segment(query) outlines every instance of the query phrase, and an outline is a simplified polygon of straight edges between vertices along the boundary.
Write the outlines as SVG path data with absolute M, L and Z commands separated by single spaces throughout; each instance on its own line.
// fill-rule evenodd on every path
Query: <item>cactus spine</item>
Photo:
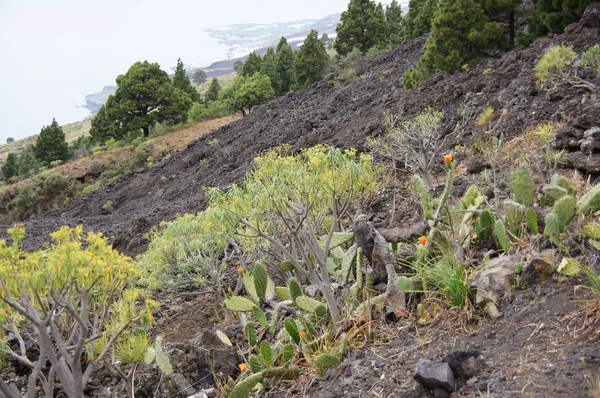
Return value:
M 255 264 L 253 272 L 253 276 L 256 294 L 260 300 L 264 301 L 266 294 L 268 281 L 268 277 L 266 269 L 264 265 L 260 264 Z
M 238 312 L 247 312 L 251 311 L 255 308 L 257 308 L 255 304 L 251 301 L 243 297 L 239 296 L 233 296 L 224 300 L 224 304 L 227 309 L 231 311 Z
M 296 279 L 293 278 L 289 280 L 289 287 L 291 298 L 295 303 L 297 299 L 297 298 L 303 295 L 302 290 L 299 283 Z
M 535 186 L 529 172 L 524 166 L 521 166 L 509 176 L 509 185 L 515 201 L 526 206 L 532 206 L 535 198 Z

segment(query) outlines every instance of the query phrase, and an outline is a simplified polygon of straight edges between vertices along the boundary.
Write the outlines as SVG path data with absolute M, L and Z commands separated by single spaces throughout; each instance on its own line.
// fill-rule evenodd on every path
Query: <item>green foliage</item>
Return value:
M 230 398 L 247 398 L 249 393 L 251 392 L 255 385 L 263 380 L 263 376 L 262 372 L 259 372 L 247 377 L 235 385 L 227 397 Z
M 51 235 L 53 243 L 41 251 L 25 253 L 19 249 L 19 243 L 24 235 L 24 228 L 18 227 L 8 230 L 15 244 L 8 246 L 5 240 L 0 241 L 0 256 L 3 260 L 0 264 L 0 288 L 3 300 L 0 304 L 0 318 L 5 326 L 11 325 L 23 335 L 34 333 L 38 338 L 27 342 L 35 345 L 35 352 L 45 351 L 47 356 L 26 358 L 29 354 L 25 352 L 10 353 L 16 356 L 24 355 L 27 360 L 45 366 L 47 361 L 54 369 L 64 366 L 56 375 L 66 394 L 71 397 L 82 396 L 89 376 L 105 362 L 112 362 L 111 356 L 116 355 L 129 361 L 142 360 L 145 354 L 143 344 L 143 327 L 149 327 L 152 317 L 150 311 L 156 308 L 156 303 L 149 299 L 143 304 L 145 298 L 142 292 L 134 287 L 141 271 L 132 260 L 112 249 L 108 244 L 108 240 L 100 234 L 90 233 L 84 236 L 82 225 L 75 228 L 64 227 Z M 54 380 L 47 381 L 43 374 L 34 373 L 33 378 L 39 377 L 45 389 L 52 388 Z M 55 312 L 57 308 L 61 309 L 59 317 Z M 62 339 L 69 335 L 68 341 Z
M 433 19 L 431 33 L 426 42 L 424 56 L 418 61 L 419 69 L 423 70 L 426 75 L 431 75 L 440 71 L 447 71 L 451 72 L 459 70 L 463 65 L 476 62 L 478 57 L 493 49 L 503 46 L 504 38 L 497 23 L 488 22 L 480 3 L 475 0 L 440 0 Z
M 600 75 L 600 44 L 596 44 L 589 48 L 581 54 L 581 60 L 578 67 L 584 68 L 588 68 L 595 72 L 598 75 Z
M 266 269 L 264 265 L 260 264 L 255 264 L 253 271 L 253 276 L 255 288 L 257 295 L 259 299 L 264 301 L 267 290 L 268 277 Z
M 94 117 L 91 122 L 90 137 L 91 135 L 92 142 L 99 144 L 105 144 L 109 139 L 120 140 L 126 136 L 126 130 L 120 129 L 118 124 L 108 113 L 108 108 L 113 106 L 114 97 L 112 95 L 107 101 L 99 110 Z
M 429 220 L 433 219 L 432 197 L 427 188 L 422 178 L 417 175 L 414 175 L 412 180 L 415 187 L 419 195 L 420 199 L 420 203 L 423 213 L 424 218 Z
M 579 275 L 582 271 L 582 267 L 580 263 L 575 259 L 565 257 L 558 266 L 557 271 L 560 274 L 570 277 L 574 277 Z
M 192 122 L 197 122 L 201 121 L 208 120 L 210 116 L 205 104 L 200 102 L 195 102 L 190 109 L 188 113 L 188 119 Z
M 561 228 L 561 223 L 557 215 L 553 211 L 546 216 L 545 223 L 544 233 L 543 234 L 545 238 L 550 238 L 555 244 L 558 240 L 558 238 Z
M 160 69 L 158 63 L 135 62 L 124 75 L 119 75 L 116 80 L 118 87 L 107 109 L 108 117 L 117 122 L 121 128 L 127 131 L 142 129 L 145 137 L 149 136 L 149 128 L 157 122 L 165 122 L 175 124 L 185 121 L 188 112 L 192 105 L 192 101 L 187 94 L 173 86 L 167 73 Z
M 600 224 L 591 222 L 593 223 L 587 223 L 584 228 L 583 231 L 584 235 L 589 238 L 593 239 L 600 240 Z
M 538 234 L 538 220 L 536 212 L 531 208 L 528 208 L 526 212 L 526 221 L 529 231 L 533 234 Z
M 408 4 L 408 10 L 402 22 L 404 29 L 404 40 L 407 41 L 419 37 L 425 33 L 430 32 L 433 19 L 438 6 L 439 0 L 410 0 Z
M 292 300 L 290 289 L 287 287 L 283 287 L 277 286 L 275 289 L 277 295 L 279 299 L 283 301 L 288 300 Z
M 317 309 L 317 307 L 322 306 L 322 303 L 309 297 L 305 296 L 300 296 L 296 298 L 295 303 L 303 310 L 309 313 L 311 313 Z
M 193 79 L 194 83 L 198 84 L 198 85 L 202 84 L 206 82 L 208 78 L 206 74 L 202 69 L 198 68 L 199 69 L 195 69 L 193 75 Z
M 170 376 L 173 372 L 173 368 L 171 363 L 168 357 L 164 351 L 162 343 L 162 336 L 158 336 L 155 341 L 155 361 L 157 365 L 161 371 L 165 376 Z
M 7 137 L 6 142 L 6 143 L 10 143 L 15 142 L 15 139 L 11 137 Z
M 252 111 L 253 107 L 274 98 L 275 94 L 270 81 L 269 77 L 259 72 L 256 72 L 250 76 L 242 75 L 238 76 L 234 82 L 221 91 L 221 96 L 229 105 L 231 109 L 239 111 L 245 116 Z
M 298 327 L 295 320 L 291 318 L 286 318 L 284 325 L 287 332 L 295 343 L 300 345 L 300 337 Z
M 479 215 L 478 223 L 476 225 L 477 234 L 480 240 L 488 240 L 491 236 L 495 228 L 495 223 L 492 215 L 489 210 L 483 210 Z
M 255 325 L 251 322 L 250 322 L 246 325 L 245 329 L 245 333 L 248 340 L 250 346 L 255 346 L 257 343 L 257 334 Z
M 580 198 L 577 203 L 578 213 L 583 214 L 589 214 L 594 213 L 600 209 L 600 185 L 596 185 Z
M 349 53 L 352 49 L 357 48 L 364 54 L 371 48 L 386 43 L 386 28 L 385 13 L 381 4 L 376 5 L 374 1 L 370 0 L 350 0 L 347 10 L 341 13 L 340 22 L 336 28 L 337 36 L 333 45 L 338 54 L 343 56 Z
M 322 41 L 318 37 L 318 32 L 313 28 L 306 38 L 302 46 L 297 53 L 295 60 L 294 68 L 296 75 L 296 83 L 295 87 L 300 88 L 305 87 L 323 78 L 323 73 L 329 57 Z
M 209 87 L 206 93 L 205 94 L 205 98 L 206 102 L 216 101 L 219 97 L 219 94 L 222 88 L 217 78 L 213 78 Z
M 295 74 L 294 63 L 295 56 L 291 46 L 289 46 L 285 37 L 282 37 L 277 45 L 276 54 L 276 68 L 279 78 L 280 85 L 276 95 L 280 96 L 287 93 L 291 88 L 295 82 Z
M 505 228 L 504 223 L 500 220 L 496 220 L 494 230 L 494 234 L 498 247 L 502 249 L 506 254 L 509 254 L 511 246 Z
M 542 190 L 547 199 L 552 203 L 567 195 L 568 195 L 568 190 L 562 187 L 554 185 L 548 185 L 550 186 L 545 186 Z
M 2 171 L 3 177 L 5 181 L 8 181 L 13 177 L 17 175 L 17 155 L 14 153 L 9 153 L 7 156 L 5 164 L 2 167 Z
M 289 284 L 290 294 L 293 301 L 294 301 L 295 303 L 297 298 L 303 295 L 303 293 L 299 283 L 296 279 L 293 278 L 289 280 Z
M 241 296 L 233 296 L 228 298 L 224 300 L 224 305 L 228 310 L 236 312 L 246 312 L 251 311 L 257 306 L 253 302 Z
M 260 345 L 260 350 L 261 356 L 265 365 L 267 369 L 270 369 L 272 364 L 273 356 L 271 348 L 268 342 L 267 342 L 263 340 Z
M 569 181 L 566 177 L 556 174 L 554 174 L 551 179 L 551 184 L 555 186 L 558 186 L 568 191 L 568 190 L 573 189 Z M 559 198 L 554 199 L 557 200 L 561 198 Z
M 392 47 L 399 46 L 404 40 L 404 29 L 402 15 L 402 11 L 401 7 L 396 0 L 394 0 L 385 8 L 385 15 L 386 27 L 388 39 L 388 45 Z
M 261 71 L 262 64 L 262 60 L 260 56 L 253 50 L 248 56 L 240 72 L 240 76 L 250 77 L 257 73 Z
M 528 30 L 528 34 L 520 38 L 520 42 L 524 44 L 530 44 L 537 38 L 552 33 L 562 33 L 565 27 L 570 24 L 579 21 L 587 5 L 591 4 L 595 0 L 539 0 L 535 2 L 535 7 L 534 12 L 527 18 Z
M 281 80 L 279 74 L 277 70 L 277 61 L 274 49 L 270 46 L 264 56 L 260 72 L 265 75 L 268 76 L 271 82 L 271 85 L 276 95 L 281 91 Z
M 250 355 L 249 360 L 250 369 L 252 373 L 258 373 L 261 371 L 262 367 L 261 358 L 257 355 L 254 354 Z
M 509 176 L 509 186 L 515 201 L 526 206 L 532 206 L 535 198 L 535 186 L 528 170 L 523 166 L 521 166 Z
M 334 366 L 342 362 L 340 360 L 338 357 L 327 353 L 323 353 L 314 358 L 314 362 L 320 373 L 323 374 L 326 369 L 332 366 Z
M 44 126 L 41 130 L 36 140 L 34 148 L 35 156 L 41 164 L 48 166 L 55 161 L 64 161 L 68 159 L 69 155 L 69 150 L 68 145 L 65 140 L 65 135 L 62 129 L 58 124 L 54 118 L 52 122 L 49 126 Z
M 403 74 L 402 79 L 402 83 L 405 90 L 410 90 L 417 89 L 424 80 L 426 80 L 426 76 L 420 69 L 416 68 L 408 68 Z
M 556 216 L 559 222 L 559 231 L 562 231 L 568 224 L 575 214 L 576 202 L 575 198 L 571 195 L 567 195 L 562 198 L 555 203 L 553 207 L 552 211 Z
M 236 60 L 233 65 L 233 70 L 234 68 L 235 72 L 240 73 L 243 67 L 244 62 L 240 60 Z
M 189 79 L 183 66 L 183 62 L 178 58 L 176 69 L 174 75 L 172 79 L 172 83 L 173 87 L 179 89 L 188 95 L 192 102 L 199 102 L 200 96 L 198 92 L 192 85 Z
M 563 77 L 565 69 L 570 65 L 577 55 L 571 48 L 565 45 L 555 45 L 550 47 L 542 57 L 535 65 L 535 70 L 536 84 L 543 88 L 548 88 L 554 82 L 561 79 Z

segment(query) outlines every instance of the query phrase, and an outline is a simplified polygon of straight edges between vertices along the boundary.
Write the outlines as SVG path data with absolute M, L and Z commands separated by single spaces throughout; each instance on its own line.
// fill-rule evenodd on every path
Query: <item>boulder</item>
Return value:
M 418 362 L 416 374 L 412 378 L 429 391 L 443 390 L 447 392 L 451 392 L 455 391 L 455 382 L 454 375 L 448 363 L 444 362 L 437 364 L 421 358 Z
M 553 275 L 557 268 L 557 251 L 553 249 L 548 249 L 533 257 L 527 266 L 523 271 L 522 276 L 524 281 L 530 286 L 539 283 L 548 279 Z
M 206 389 L 215 386 L 215 382 L 212 376 L 214 371 L 214 376 L 234 376 L 239 372 L 238 365 L 240 361 L 237 353 L 235 347 L 224 344 L 212 330 L 204 330 L 199 336 L 192 341 L 192 345 L 199 346 L 196 350 L 196 358 L 199 382 L 200 387 Z
M 512 291 L 512 286 L 509 279 L 514 273 L 516 268 L 516 264 L 515 260 L 512 256 L 504 255 L 491 260 L 486 263 L 483 270 L 478 274 L 471 284 L 476 290 L 476 304 L 483 307 L 490 316 L 495 319 L 501 316 L 501 312 L 497 309 L 505 293 Z
M 600 152 L 600 127 L 592 127 L 584 132 L 583 137 L 580 143 L 581 152 L 587 155 L 594 153 Z
M 566 164 L 568 167 L 577 169 L 585 171 L 589 173 L 596 173 L 600 172 L 600 153 L 595 153 L 587 155 L 580 151 L 572 152 L 565 155 Z
M 467 351 L 457 350 L 445 356 L 442 360 L 442 362 L 448 363 L 454 375 L 458 379 L 467 379 L 478 374 L 484 366 L 483 360 L 479 359 L 480 353 L 478 350 L 471 350 Z

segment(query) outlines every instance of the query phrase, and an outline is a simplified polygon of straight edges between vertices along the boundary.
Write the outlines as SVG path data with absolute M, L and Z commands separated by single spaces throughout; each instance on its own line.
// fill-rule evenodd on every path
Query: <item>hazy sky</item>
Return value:
M 60 125 L 83 119 L 87 113 L 87 109 L 76 109 L 74 105 L 83 104 L 85 95 L 101 91 L 104 85 L 113 85 L 117 75 L 125 73 L 130 65 L 137 61 L 159 62 L 164 69 L 174 65 L 180 56 L 186 64 L 205 64 L 225 58 L 226 48 L 209 39 L 202 29 L 240 23 L 276 23 L 308 18 L 320 18 L 346 9 L 349 0 L 309 0 L 295 1 L 273 0 L 174 1 L 142 0 L 0 0 L 0 143 L 4 143 L 8 136 L 17 139 L 38 133 L 42 126 L 50 124 L 54 116 Z

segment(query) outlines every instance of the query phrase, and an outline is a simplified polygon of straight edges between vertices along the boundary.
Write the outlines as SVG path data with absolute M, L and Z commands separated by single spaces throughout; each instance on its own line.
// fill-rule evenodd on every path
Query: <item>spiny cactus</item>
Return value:
M 166 354 L 163 349 L 162 342 L 162 336 L 157 336 L 155 343 L 155 349 L 156 353 L 155 360 L 157 365 L 162 372 L 166 376 L 170 376 L 173 372 L 173 368 L 171 362 Z
M 558 186 L 563 188 L 568 191 L 569 189 L 573 189 L 568 179 L 565 177 L 558 174 L 554 174 L 551 179 L 551 185 Z
M 588 223 L 584 228 L 584 233 L 586 237 L 593 239 L 600 239 L 600 224 L 596 223 Z
M 260 303 L 260 298 L 257 293 L 253 275 L 252 274 L 248 272 L 244 272 L 243 276 L 242 276 L 244 284 L 244 286 L 246 290 L 254 302 L 259 303 Z
M 255 323 L 249 322 L 250 323 L 246 324 L 245 331 L 246 336 L 248 340 L 250 346 L 252 346 L 256 345 L 257 341 L 257 337 L 256 328 L 254 324 Z
M 549 238 L 554 242 L 558 240 L 558 238 L 560 231 L 560 221 L 558 217 L 555 213 L 551 212 L 546 216 L 545 223 L 544 233 L 543 234 L 545 238 Z
M 293 278 L 289 280 L 289 286 L 291 298 L 295 303 L 297 299 L 297 298 L 303 295 L 302 290 L 299 283 L 296 279 Z
M 484 210 L 479 214 L 479 218 L 478 222 L 476 226 L 478 237 L 483 240 L 489 239 L 492 233 L 494 226 L 494 222 L 493 217 L 490 211 Z
M 523 166 L 521 166 L 509 176 L 509 185 L 515 201 L 526 206 L 532 206 L 535 198 L 535 186 L 528 170 Z
M 247 398 L 249 394 L 256 385 L 263 380 L 263 375 L 261 371 L 252 375 L 246 378 L 235 385 L 229 394 L 227 398 Z
M 248 360 L 250 367 L 251 372 L 254 373 L 258 373 L 260 372 L 262 368 L 262 364 L 261 360 L 259 356 L 255 354 L 251 354 Z
M 269 328 L 269 324 L 264 313 L 263 312 L 259 307 L 255 306 L 252 309 L 252 310 L 256 318 L 261 325 L 266 328 Z
M 315 365 L 318 369 L 321 374 L 328 368 L 332 366 L 336 365 L 340 363 L 340 359 L 337 357 L 333 355 L 327 353 L 323 353 L 314 358 L 314 363 Z
M 251 311 L 255 308 L 257 308 L 255 304 L 251 301 L 241 296 L 233 296 L 224 300 L 224 305 L 228 310 L 236 312 L 247 312 Z
M 532 234 L 536 234 L 539 232 L 538 229 L 538 220 L 536 212 L 531 208 L 528 208 L 525 215 L 526 219 L 526 222 L 529 230 Z
M 302 374 L 302 370 L 298 368 L 292 367 L 278 367 L 269 369 L 263 371 L 263 376 L 266 378 L 270 378 L 276 380 L 294 380 L 298 378 Z
M 315 311 L 317 307 L 322 306 L 322 303 L 309 297 L 305 296 L 301 296 L 296 298 L 296 304 L 303 310 L 309 313 Z
M 317 306 L 314 311 L 315 315 L 319 318 L 323 318 L 326 316 L 327 312 L 326 307 L 323 305 L 319 305 L 321 306 Z
M 575 214 L 576 202 L 574 196 L 567 195 L 562 198 L 555 203 L 553 207 L 552 211 L 557 217 L 559 221 L 559 231 L 562 231 L 568 224 L 574 215 Z
M 272 351 L 271 347 L 268 342 L 267 342 L 263 340 L 260 345 L 260 353 L 264 363 L 267 369 L 271 369 L 272 359 Z
M 267 289 L 268 277 L 266 269 L 264 265 L 260 264 L 256 264 L 254 267 L 252 276 L 253 276 L 255 288 L 256 293 L 260 300 L 264 301 Z
M 554 185 L 547 185 L 549 186 L 545 186 L 542 190 L 547 199 L 552 203 L 567 195 L 568 195 L 568 190 L 560 186 Z
M 498 245 L 504 252 L 508 254 L 510 250 L 510 242 L 507 236 L 504 224 L 501 220 L 496 220 L 494 231 L 494 234 Z
M 579 199 L 578 203 L 578 212 L 581 214 L 589 214 L 594 213 L 600 209 L 600 184 L 595 186 L 583 196 Z
M 420 202 L 423 212 L 424 218 L 429 220 L 433 219 L 432 198 L 423 180 L 419 175 L 415 175 L 412 180 L 415 187 L 420 197 Z
M 280 299 L 284 301 L 287 300 L 292 300 L 291 293 L 290 295 L 290 290 L 288 287 L 284 287 L 276 286 L 275 289 L 277 295 Z
M 287 332 L 296 344 L 300 344 L 300 339 L 298 327 L 295 320 L 294 320 L 290 318 L 286 318 L 284 325 Z
M 576 260 L 571 258 L 566 258 L 565 256 L 557 268 L 557 272 L 561 274 L 569 277 L 573 277 L 578 276 L 581 272 L 582 268 L 580 263 Z
M 295 352 L 293 345 L 289 344 L 285 345 L 282 351 L 282 359 L 284 363 L 286 363 L 292 360 L 294 356 L 294 352 Z
M 281 263 L 280 268 L 284 271 L 293 271 L 294 269 L 294 267 L 292 261 L 288 260 L 286 260 Z
M 311 320 L 307 317 L 301 314 L 298 314 L 298 319 L 302 324 L 306 333 L 310 336 L 314 336 L 317 335 L 316 329 L 315 326 Z
M 524 210 L 523 206 L 511 201 L 505 202 L 506 218 L 507 225 L 509 229 L 513 236 L 520 237 L 522 234 L 522 229 L 523 221 L 525 217 Z

